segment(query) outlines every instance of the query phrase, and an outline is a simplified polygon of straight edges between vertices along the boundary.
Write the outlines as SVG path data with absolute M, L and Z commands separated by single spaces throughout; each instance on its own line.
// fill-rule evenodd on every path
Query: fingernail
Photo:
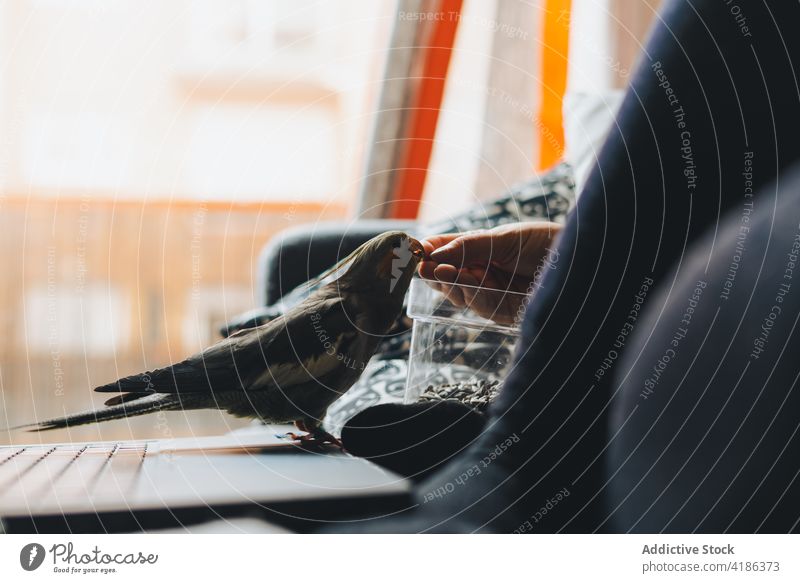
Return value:
M 444 255 L 454 247 L 450 244 L 441 247 L 433 251 L 430 255 L 431 259 L 436 259 L 437 256 L 442 256 Z

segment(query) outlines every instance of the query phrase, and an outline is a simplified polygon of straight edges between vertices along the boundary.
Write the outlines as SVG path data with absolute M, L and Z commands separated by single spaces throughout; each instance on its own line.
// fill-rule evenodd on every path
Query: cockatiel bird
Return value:
M 329 406 L 353 385 L 402 310 L 404 297 L 417 265 L 425 254 L 420 242 L 400 231 L 391 231 L 369 240 L 319 278 L 344 270 L 338 278 L 324 285 L 284 315 L 261 326 L 240 331 L 197 354 L 170 366 L 126 377 L 94 390 L 103 393 L 121 393 L 105 402 L 106 408 L 23 426 L 35 430 L 46 430 L 117 419 L 161 411 L 204 409 L 220 409 L 239 417 L 256 418 L 268 423 L 293 423 L 308 434 L 301 437 L 291 434 L 291 438 L 317 441 L 333 439 L 321 429 L 321 422 Z

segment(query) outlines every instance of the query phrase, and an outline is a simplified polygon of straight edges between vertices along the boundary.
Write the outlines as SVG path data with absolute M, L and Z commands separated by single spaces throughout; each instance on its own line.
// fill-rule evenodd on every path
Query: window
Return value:
M 32 352 L 43 354 L 79 355 L 90 354 L 108 357 L 127 348 L 130 336 L 130 303 L 119 290 L 96 284 L 84 289 L 67 291 L 53 284 L 43 287 L 33 287 L 26 295 L 22 317 L 25 324 L 23 337 L 16 340 L 27 345 Z
M 218 325 L 257 305 L 256 272 L 260 248 L 279 231 L 301 223 L 346 218 L 353 207 L 363 142 L 393 19 L 393 0 L 318 1 L 314 0 L 178 0 L 173 2 L 24 0 L 0 5 L 0 18 L 8 34 L 0 35 L 0 55 L 5 63 L 0 81 L 0 238 L 9 253 L 0 277 L 0 313 L 7 332 L 0 341 L 3 415 L 14 424 L 101 404 L 91 388 L 122 376 L 176 361 L 218 340 Z M 171 433 L 218 432 L 240 422 L 218 414 L 198 414 L 193 425 L 172 417 Z M 109 438 L 130 437 L 127 424 L 111 424 L 70 433 L 72 437 Z M 143 435 L 162 435 L 155 423 L 135 421 Z

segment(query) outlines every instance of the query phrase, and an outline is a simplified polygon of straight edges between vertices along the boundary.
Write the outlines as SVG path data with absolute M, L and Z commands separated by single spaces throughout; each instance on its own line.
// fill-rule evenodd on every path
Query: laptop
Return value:
M 223 436 L 153 440 L 0 446 L 0 524 L 7 533 L 130 532 L 174 528 L 227 517 L 261 517 L 293 531 L 308 532 L 332 522 L 360 520 L 402 512 L 409 507 L 409 482 L 365 459 L 353 457 L 333 446 L 309 450 L 284 437 L 281 426 L 249 427 Z

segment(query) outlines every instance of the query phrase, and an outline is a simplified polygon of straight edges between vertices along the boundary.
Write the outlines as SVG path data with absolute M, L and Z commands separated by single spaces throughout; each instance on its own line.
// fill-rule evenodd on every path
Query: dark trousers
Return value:
M 554 270 L 549 271 L 526 314 L 518 362 L 494 411 L 493 423 L 475 450 L 488 450 L 514 432 L 525 438 L 514 456 L 498 456 L 504 474 L 478 495 L 456 494 L 479 515 L 480 526 L 515 531 L 524 519 L 533 531 L 789 531 L 800 520 L 798 424 L 800 405 L 795 385 L 800 368 L 800 343 L 795 329 L 800 308 L 800 176 L 789 171 L 800 155 L 800 5 L 796 2 L 727 2 L 723 0 L 677 0 L 668 2 L 650 39 L 617 119 L 562 237 Z

